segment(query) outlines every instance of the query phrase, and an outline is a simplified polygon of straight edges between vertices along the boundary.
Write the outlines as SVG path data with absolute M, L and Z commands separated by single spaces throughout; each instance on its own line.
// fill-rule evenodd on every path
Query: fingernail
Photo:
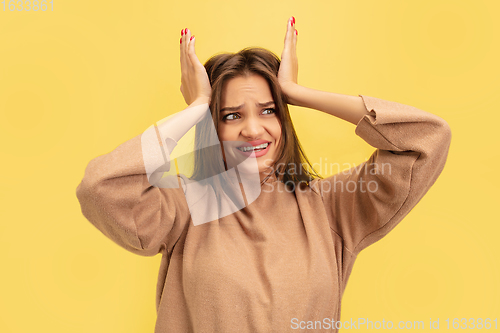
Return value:
M 182 29 L 181 32 L 181 36 L 184 35 L 184 29 Z
M 292 15 L 292 19 L 294 25 L 295 23 L 295 19 Z
M 195 37 L 193 36 L 195 35 L 191 36 L 190 40 L 191 40 Z
M 189 29 L 187 27 L 186 30 L 186 35 L 188 33 Z
M 182 44 L 182 36 L 180 39 L 180 44 Z
M 295 30 L 295 34 L 298 35 L 298 30 Z

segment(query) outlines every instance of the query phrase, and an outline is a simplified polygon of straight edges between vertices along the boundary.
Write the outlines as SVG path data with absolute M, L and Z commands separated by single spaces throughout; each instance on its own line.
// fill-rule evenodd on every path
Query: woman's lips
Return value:
M 242 154 L 247 157 L 253 157 L 255 158 L 263 156 L 268 152 L 272 143 L 267 141 L 263 141 L 262 143 L 255 144 L 252 146 L 258 146 L 264 143 L 268 143 L 267 147 L 264 149 L 257 151 L 252 150 L 246 151 L 241 151 L 240 149 L 236 148 L 236 150 Z M 239 146 L 242 147 L 249 147 L 249 145 L 245 145 L 243 146 Z

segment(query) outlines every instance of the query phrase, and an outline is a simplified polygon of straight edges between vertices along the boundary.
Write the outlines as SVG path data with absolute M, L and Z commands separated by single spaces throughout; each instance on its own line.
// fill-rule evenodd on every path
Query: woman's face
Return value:
M 228 80 L 223 87 L 219 120 L 219 138 L 220 142 L 234 141 L 233 145 L 226 143 L 225 150 L 232 149 L 239 159 L 256 158 L 261 180 L 270 172 L 278 153 L 277 148 L 281 138 L 281 126 L 275 110 L 275 106 L 269 85 L 265 79 L 259 75 L 253 74 L 249 76 L 239 76 Z

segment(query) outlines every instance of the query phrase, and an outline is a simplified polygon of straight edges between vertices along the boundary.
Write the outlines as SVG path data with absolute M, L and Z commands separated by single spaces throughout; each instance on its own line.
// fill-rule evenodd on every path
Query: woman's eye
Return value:
M 224 120 L 234 120 L 239 118 L 239 115 L 236 113 L 232 113 L 227 115 L 222 118 Z
M 242 117 L 237 113 L 231 113 L 222 117 L 222 119 L 223 121 L 240 119 Z M 262 113 L 267 115 L 276 113 L 276 110 L 273 108 L 267 108 L 269 109 L 265 109 Z

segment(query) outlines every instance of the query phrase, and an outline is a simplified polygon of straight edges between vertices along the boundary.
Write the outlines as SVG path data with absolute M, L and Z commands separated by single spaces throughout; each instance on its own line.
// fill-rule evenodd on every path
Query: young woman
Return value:
M 366 96 L 351 96 L 319 91 L 301 86 L 297 82 L 296 31 L 294 18 L 289 19 L 281 61 L 270 52 L 259 48 L 248 48 L 237 53 L 215 55 L 203 67 L 195 53 L 195 39 L 187 28 L 181 32 L 182 93 L 189 107 L 119 146 L 114 151 L 91 160 L 76 193 L 84 216 L 103 233 L 124 248 L 136 254 L 148 256 L 162 254 L 157 290 L 157 320 L 155 332 L 285 332 L 300 329 L 333 329 L 340 318 L 341 298 L 356 257 L 360 251 L 383 237 L 403 219 L 434 183 L 444 167 L 451 139 L 451 129 L 443 119 L 413 107 Z M 288 112 L 287 103 L 325 112 L 355 124 L 355 133 L 377 149 L 365 164 L 322 180 L 311 168 L 301 149 Z M 161 177 L 171 167 L 170 155 L 182 136 L 196 124 L 195 165 L 192 175 Z M 235 188 L 226 184 L 242 185 Z

